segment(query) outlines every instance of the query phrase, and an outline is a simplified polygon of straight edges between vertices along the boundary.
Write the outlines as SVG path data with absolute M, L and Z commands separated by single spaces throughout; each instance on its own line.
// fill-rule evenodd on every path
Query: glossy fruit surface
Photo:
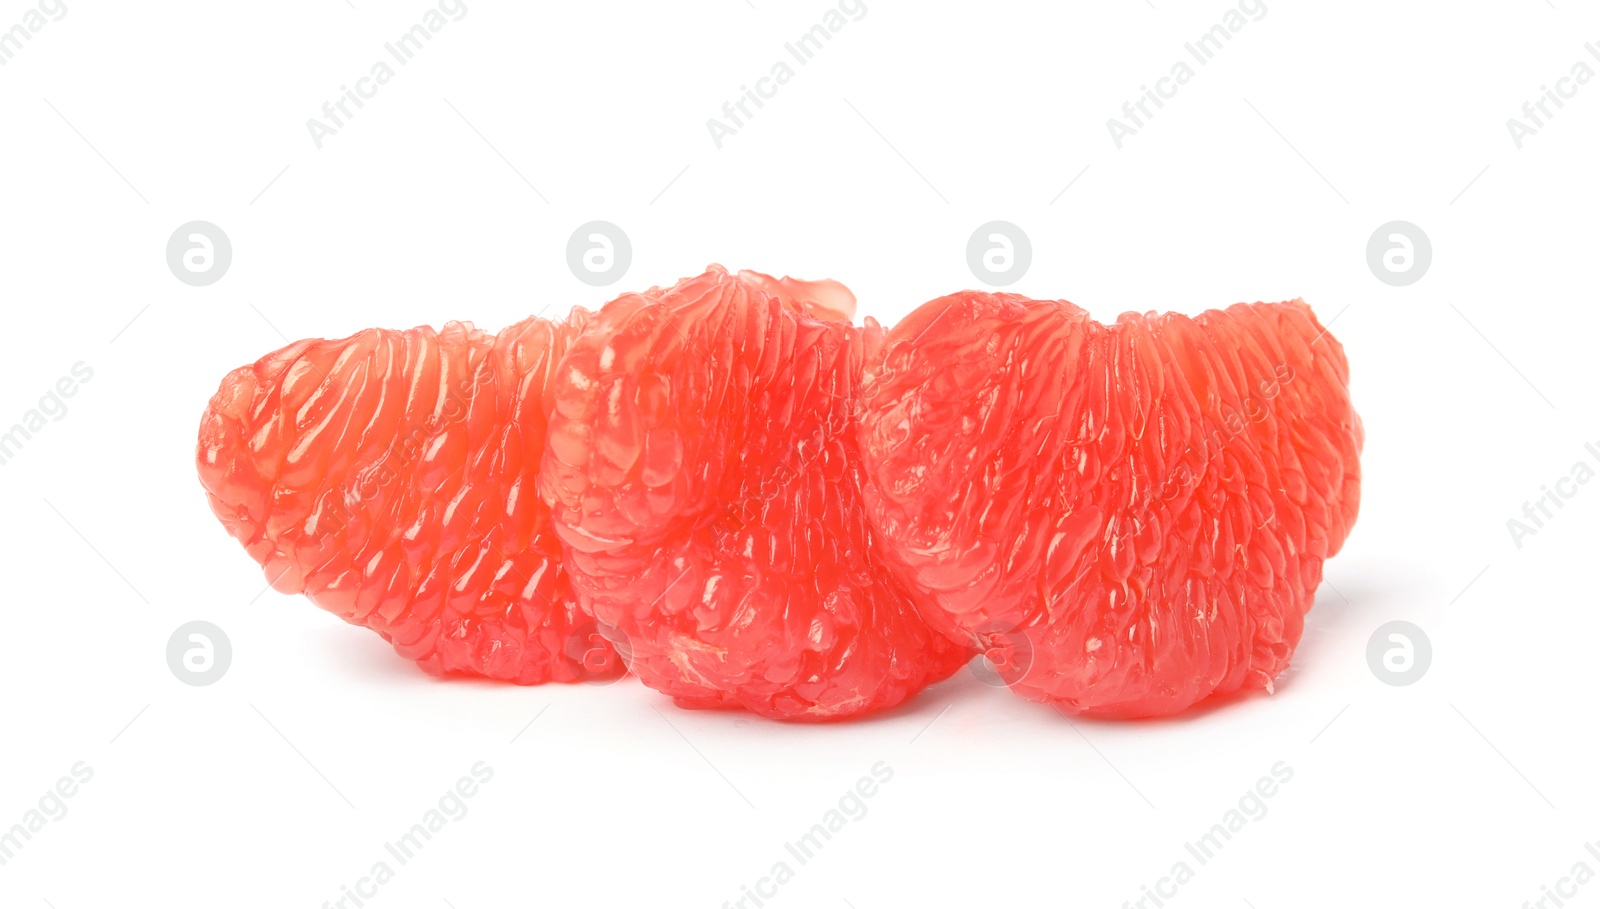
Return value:
M 605 306 L 561 362 L 553 389 L 554 408 L 540 481 L 555 518 L 575 584 L 606 634 L 627 642 L 635 674 L 685 707 L 741 707 L 780 720 L 832 720 L 892 706 L 961 666 L 967 653 L 930 629 L 918 613 L 917 595 L 880 561 L 862 510 L 855 420 L 864 361 L 883 334 L 875 322 L 858 329 L 847 321 L 855 301 L 840 284 L 729 274 L 715 266 L 672 287 L 622 296 Z
M 524 684 L 614 677 L 622 673 L 621 661 L 577 606 L 548 514 L 534 487 L 545 439 L 546 392 L 554 366 L 589 317 L 576 309 L 564 323 L 532 318 L 492 335 L 461 323 L 399 331 L 372 329 L 341 340 L 301 340 L 227 375 L 202 418 L 197 455 L 199 473 L 215 514 L 263 568 L 276 590 L 300 594 L 348 621 L 371 628 L 430 673 L 476 675 Z
M 1362 427 L 1351 405 L 1344 351 L 1303 302 L 1240 305 L 1194 317 L 1130 313 L 1105 326 L 1071 303 L 1035 301 L 1011 294 L 966 292 L 927 302 L 892 329 L 865 385 L 861 438 L 867 509 L 880 540 L 912 585 L 933 599 L 929 617 L 945 634 L 987 650 L 1013 691 L 1073 711 L 1111 717 L 1172 714 L 1216 693 L 1270 687 L 1291 659 L 1327 559 L 1338 551 L 1357 515 Z

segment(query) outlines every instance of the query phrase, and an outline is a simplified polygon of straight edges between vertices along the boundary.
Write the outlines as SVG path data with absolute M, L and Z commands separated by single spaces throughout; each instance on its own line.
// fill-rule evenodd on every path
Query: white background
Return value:
M 919 4 L 874 0 L 719 151 L 704 124 L 830 8 L 823 2 L 508 4 L 474 0 L 319 151 L 304 125 L 424 14 L 424 2 L 68 4 L 0 70 L 1 426 L 17 421 L 79 360 L 94 370 L 68 407 L 1 468 L 0 828 L 16 823 L 79 760 L 95 775 L 0 871 L 0 905 L 65 909 L 122 905 L 316 907 L 337 899 L 478 760 L 495 776 L 368 906 L 479 909 L 511 905 L 722 907 L 787 859 L 796 872 L 767 906 L 1133 905 L 1183 858 L 1196 872 L 1167 906 L 1524 905 L 1569 874 L 1600 834 L 1594 758 L 1595 543 L 1600 529 L 1600 484 L 1587 485 L 1519 548 L 1505 524 L 1600 442 L 1594 355 L 1600 84 L 1588 84 L 1518 150 L 1505 123 L 1600 41 L 1600 15 L 1571 0 L 1482 3 L 1459 15 L 1422 1 L 1268 5 L 1119 151 L 1105 124 L 1230 8 L 1225 3 Z M 698 272 L 708 262 L 847 282 L 866 314 L 890 322 L 928 298 L 977 284 L 963 254 L 969 234 L 991 218 L 1016 222 L 1032 236 L 1034 263 L 1013 291 L 1074 300 L 1100 316 L 1304 296 L 1345 344 L 1367 437 L 1361 518 L 1310 612 L 1305 639 L 1276 691 L 1162 722 L 1075 722 L 961 674 L 886 716 L 823 728 L 679 710 L 639 685 L 522 688 L 429 679 L 367 632 L 275 591 L 210 514 L 191 463 L 199 413 L 224 372 L 297 338 L 466 318 L 493 330 L 547 306 L 553 313 Z M 568 234 L 593 218 L 621 224 L 635 246 L 630 272 L 610 289 L 582 285 L 564 264 Z M 168 235 L 195 218 L 218 223 L 233 240 L 232 269 L 209 288 L 180 284 L 163 260 Z M 210 688 L 181 685 L 164 661 L 168 635 L 193 618 L 224 627 L 234 646 L 232 669 Z M 1369 234 L 1394 218 L 1415 222 L 1432 237 L 1432 269 L 1409 288 L 1380 284 L 1364 261 Z M 1368 636 L 1392 619 L 1412 620 L 1432 638 L 1433 666 L 1410 687 L 1384 685 L 1367 666 Z M 894 777 L 803 867 L 784 851 L 880 760 Z M 1294 777 L 1203 867 L 1184 851 L 1280 760 Z M 21 21 L 30 4 L 3 0 L 0 29 Z M 1600 905 L 1598 881 L 1570 905 Z

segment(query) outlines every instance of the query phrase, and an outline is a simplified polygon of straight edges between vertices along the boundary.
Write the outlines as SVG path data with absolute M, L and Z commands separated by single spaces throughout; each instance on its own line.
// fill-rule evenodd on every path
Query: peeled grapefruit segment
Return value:
M 552 370 L 590 315 L 577 308 L 564 323 L 531 318 L 493 335 L 455 321 L 435 330 L 367 330 L 341 340 L 301 340 L 229 374 L 211 400 L 200 427 L 197 463 L 213 511 L 283 593 L 300 593 L 349 622 L 371 628 L 430 673 L 474 675 L 524 684 L 614 677 L 624 671 L 613 649 L 578 608 L 546 509 L 534 487 L 545 439 L 547 390 Z
M 855 299 L 837 282 L 799 282 L 714 267 L 672 287 L 621 296 L 604 307 L 562 360 L 552 390 L 554 405 L 540 484 L 552 511 L 575 585 L 605 634 L 629 644 L 632 670 L 647 684 L 691 708 L 741 707 L 778 720 L 833 720 L 889 707 L 960 668 L 967 651 L 930 629 L 918 613 L 917 594 L 882 563 L 861 506 L 856 420 L 864 359 L 883 337 L 876 322 L 857 328 L 847 321 Z
M 1288 663 L 1322 575 L 1323 560 L 1337 553 L 1357 515 L 1363 431 L 1349 398 L 1345 353 L 1303 302 L 1238 305 L 1198 316 L 1129 314 L 1105 326 L 1071 303 L 1035 301 L 1017 295 L 964 292 L 922 305 L 890 332 L 866 382 L 860 435 L 866 508 L 879 540 L 914 587 L 931 597 L 930 621 L 954 640 L 970 642 L 996 660 L 1013 691 L 1073 712 L 1117 718 L 1175 713 L 1211 695 L 1271 685 Z

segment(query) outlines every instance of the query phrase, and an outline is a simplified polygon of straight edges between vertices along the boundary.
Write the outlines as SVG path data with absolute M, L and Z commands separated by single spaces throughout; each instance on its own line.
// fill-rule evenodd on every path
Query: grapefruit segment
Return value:
M 458 322 L 401 331 L 370 329 L 342 340 L 301 340 L 229 374 L 211 400 L 200 426 L 197 465 L 213 511 L 283 593 L 300 593 L 349 622 L 371 628 L 430 673 L 474 675 L 524 684 L 615 677 L 624 669 L 576 603 L 546 509 L 534 487 L 544 446 L 547 388 L 555 365 L 589 317 L 577 308 L 564 323 L 531 317 L 495 335 Z
M 854 419 L 865 356 L 882 335 L 875 322 L 858 329 L 847 321 L 855 300 L 842 285 L 727 272 L 716 266 L 673 287 L 622 296 L 605 306 L 563 359 L 555 377 L 550 436 L 539 478 L 584 606 L 614 639 L 627 642 L 637 676 L 687 708 L 741 707 L 779 720 L 833 720 L 891 706 L 959 668 L 967 652 L 929 629 L 918 612 L 918 593 L 898 580 L 878 556 L 860 503 L 860 466 Z
M 1020 694 L 1078 712 L 1107 716 L 1147 716 L 1177 712 L 1209 696 L 1246 688 L 1268 688 L 1289 662 L 1327 559 L 1338 551 L 1357 517 L 1362 427 L 1350 403 L 1345 355 L 1303 302 L 1239 305 L 1195 317 L 1131 313 L 1106 326 L 1066 301 L 1033 301 L 1016 295 L 966 292 L 928 302 L 891 330 L 866 382 L 861 433 L 865 504 L 878 538 L 912 585 L 932 598 L 929 621 L 954 640 L 974 643 L 1019 669 L 1005 680 Z

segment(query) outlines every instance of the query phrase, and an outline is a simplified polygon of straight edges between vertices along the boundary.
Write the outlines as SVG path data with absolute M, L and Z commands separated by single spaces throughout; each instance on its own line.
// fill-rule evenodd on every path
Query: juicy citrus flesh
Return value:
M 213 510 L 277 587 L 377 632 L 429 672 L 531 683 L 617 677 L 625 667 L 686 708 L 743 708 L 781 720 L 834 721 L 897 705 L 981 651 L 1015 692 L 1071 712 L 1114 717 L 1170 715 L 1216 694 L 1272 686 L 1292 657 L 1327 559 L 1338 551 L 1357 516 L 1362 426 L 1350 403 L 1345 353 L 1304 303 L 1242 304 L 1198 316 L 1130 314 L 1104 326 L 1070 303 L 970 291 L 930 301 L 886 333 L 871 318 L 852 326 L 855 299 L 843 285 L 710 268 L 705 274 L 553 321 L 532 318 L 492 335 L 464 323 L 296 342 L 226 376 L 203 417 L 196 461 Z
M 532 317 L 493 335 L 454 321 L 442 329 L 368 330 L 344 339 L 298 341 L 227 375 L 202 418 L 196 462 L 213 511 L 263 569 L 276 590 L 300 594 L 351 623 L 370 627 L 430 673 L 474 675 L 524 684 L 615 677 L 623 671 L 619 658 L 579 607 L 561 563 L 560 546 L 534 484 L 545 441 L 546 391 L 557 362 L 589 318 L 580 308 L 562 323 Z
M 1241 304 L 1197 316 L 1130 314 L 1104 326 L 1070 303 L 968 291 L 926 303 L 892 329 L 866 383 L 860 436 L 867 508 L 878 537 L 911 584 L 931 597 L 928 619 L 946 635 L 988 651 L 1013 691 L 1071 712 L 1116 717 L 1170 715 L 1215 694 L 1272 686 L 1296 647 L 1327 558 L 1338 551 L 1355 519 L 1359 500 L 1361 424 L 1351 405 L 1344 351 L 1303 302 Z
M 967 651 L 927 627 L 916 593 L 884 563 L 862 509 L 856 419 L 865 357 L 883 334 L 874 321 L 858 328 L 846 321 L 854 302 L 839 285 L 784 286 L 764 276 L 733 276 L 715 266 L 670 288 L 625 295 L 606 305 L 567 354 L 555 379 L 549 439 L 540 478 L 584 604 L 630 654 L 632 671 L 686 708 L 740 707 L 778 719 L 826 722 L 889 707 L 960 668 Z

